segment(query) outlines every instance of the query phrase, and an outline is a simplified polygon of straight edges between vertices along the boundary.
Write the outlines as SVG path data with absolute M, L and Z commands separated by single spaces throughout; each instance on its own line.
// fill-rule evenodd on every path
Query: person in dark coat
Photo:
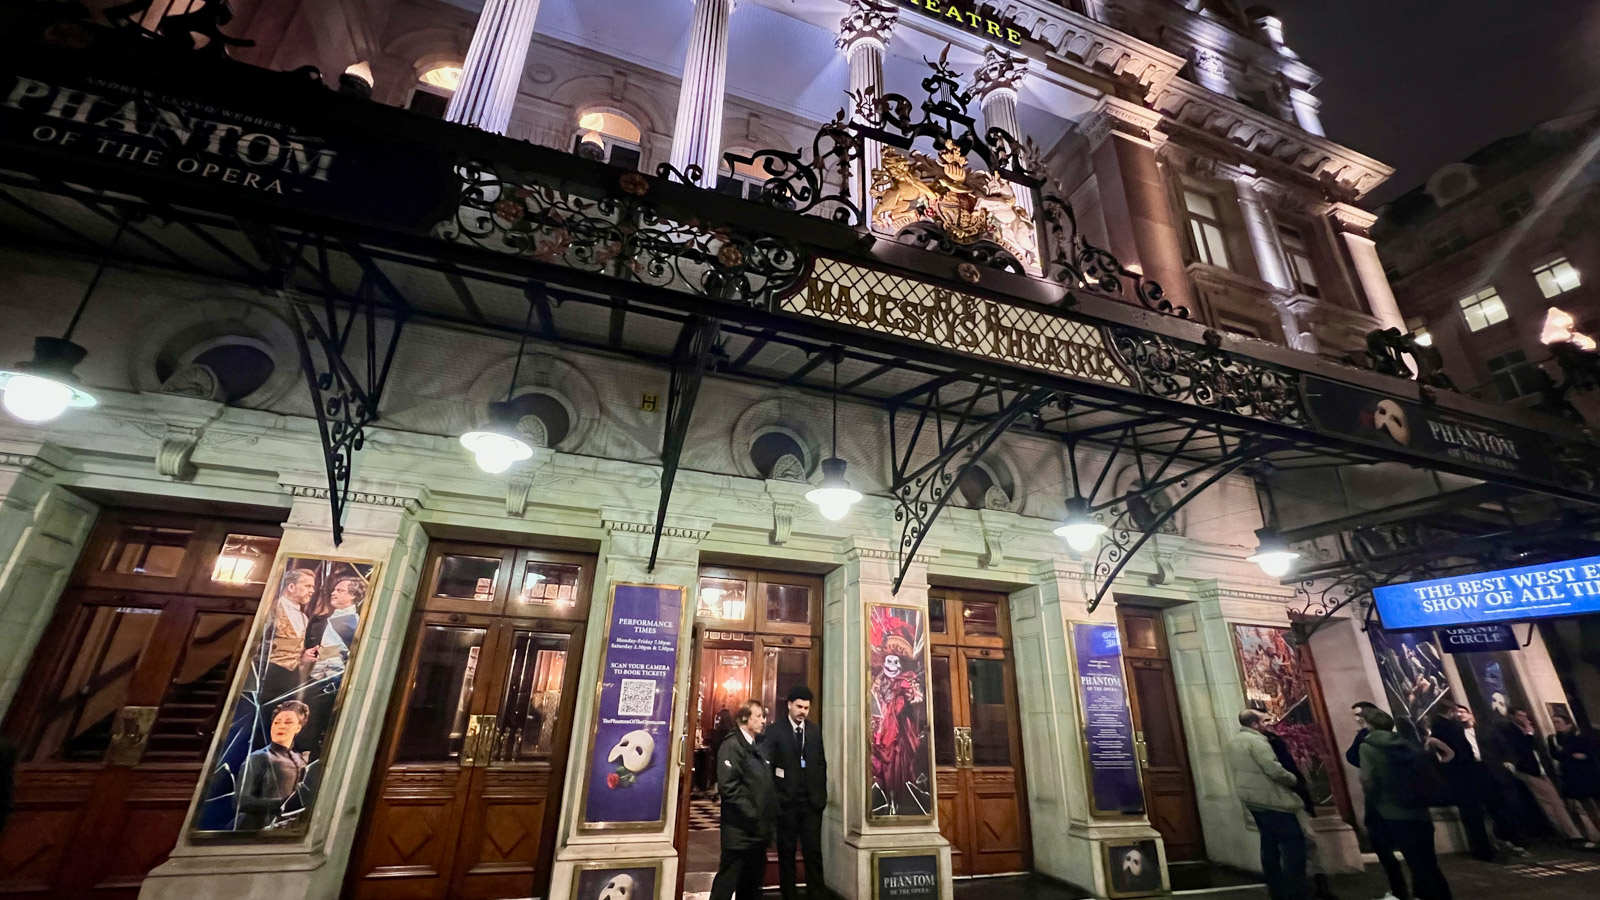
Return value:
M 736 714 L 737 730 L 722 743 L 717 754 L 718 787 L 721 799 L 721 860 L 711 889 L 710 900 L 760 900 L 765 871 L 767 846 L 771 843 L 778 802 L 770 764 L 757 741 L 766 724 L 765 710 L 758 700 L 748 700 Z
M 1569 716 L 1558 713 L 1550 716 L 1556 731 L 1547 738 L 1549 752 L 1558 769 L 1561 795 L 1578 806 L 1591 820 L 1591 824 L 1600 829 L 1600 738 L 1591 732 L 1579 730 Z
M 1384 872 L 1390 889 L 1388 896 L 1401 900 L 1411 900 L 1411 892 L 1398 853 L 1398 849 L 1393 843 L 1384 822 L 1377 812 L 1372 798 L 1369 794 L 1366 798 L 1363 820 L 1369 842 Z M 1381 711 L 1375 704 L 1367 701 L 1360 701 L 1351 706 L 1352 713 L 1360 728 L 1345 755 L 1347 762 L 1357 769 L 1361 768 L 1360 750 L 1371 733 L 1365 716 L 1368 711 Z
M 309 713 L 308 705 L 296 700 L 282 702 L 274 709 L 270 729 L 270 744 L 246 757 L 237 791 L 238 814 L 234 824 L 234 831 L 259 831 L 282 824 L 285 820 L 286 806 L 303 782 L 307 764 L 306 755 L 293 750 L 295 739 L 306 723 Z
M 1370 709 L 1362 713 L 1370 732 L 1360 748 L 1361 780 L 1369 809 L 1382 824 L 1386 836 L 1402 853 L 1411 871 L 1416 900 L 1452 900 L 1452 894 L 1438 862 L 1435 849 L 1434 824 L 1429 807 L 1408 793 L 1406 781 L 1417 776 L 1407 774 L 1401 763 L 1409 761 L 1417 765 L 1431 765 L 1422 750 L 1406 743 L 1394 730 L 1394 719 L 1381 709 Z
M 1316 816 L 1316 807 L 1309 788 L 1309 783 L 1295 761 L 1286 741 L 1269 727 L 1262 732 L 1267 738 L 1277 760 L 1296 780 L 1294 792 L 1301 800 L 1304 815 L 1296 815 L 1306 839 L 1307 871 L 1312 880 L 1313 896 L 1319 900 L 1337 900 L 1321 858 L 1319 847 L 1314 837 L 1310 819 Z
M 1438 713 L 1431 722 L 1431 739 L 1443 744 L 1449 750 L 1448 761 L 1441 762 L 1441 771 L 1466 834 L 1470 853 L 1475 859 L 1492 862 L 1496 857 L 1496 845 L 1516 855 L 1525 855 L 1526 851 L 1515 844 L 1519 836 L 1510 822 L 1504 819 L 1495 794 L 1497 790 L 1466 733 L 1465 727 L 1459 717 Z M 1485 814 L 1494 818 L 1495 834 L 1492 839 L 1485 825 Z
M 1499 737 L 1503 748 L 1503 767 L 1528 790 L 1551 827 L 1563 838 L 1586 849 L 1595 849 L 1596 845 L 1574 819 L 1552 780 L 1548 764 L 1541 756 L 1541 742 L 1527 710 L 1515 707 L 1507 721 L 1501 724 Z
M 784 900 L 796 900 L 795 852 L 798 845 L 804 864 L 807 895 L 813 899 L 825 896 L 821 849 L 821 817 L 827 804 L 826 763 L 820 728 L 808 719 L 813 697 L 811 690 L 802 684 L 791 689 L 786 699 L 787 716 L 765 730 L 764 740 L 767 745 L 779 801 L 776 835 L 780 886 Z

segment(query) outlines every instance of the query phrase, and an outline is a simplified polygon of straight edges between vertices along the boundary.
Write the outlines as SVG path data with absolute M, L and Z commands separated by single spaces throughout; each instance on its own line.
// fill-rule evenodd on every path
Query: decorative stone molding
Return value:
M 640 510 L 606 507 L 600 511 L 603 528 L 609 533 L 649 535 L 653 536 L 656 532 L 653 517 L 648 521 L 636 520 L 642 514 Z M 687 540 L 697 543 L 705 538 L 714 524 L 714 520 L 702 517 L 669 515 L 660 535 L 664 538 Z
M 1321 182 L 1354 200 L 1370 192 L 1392 174 L 1392 168 L 1284 121 L 1181 79 L 1172 79 L 1155 97 L 1153 107 L 1167 118 L 1166 130 L 1202 136 L 1248 154 L 1241 161 L 1285 168 L 1301 176 Z
M 1334 203 L 1327 210 L 1327 216 L 1341 231 L 1365 237 L 1370 237 L 1370 230 L 1377 221 L 1377 215 L 1346 203 Z
M 418 498 L 352 491 L 348 494 L 348 502 L 353 504 L 403 509 L 414 512 L 420 509 L 422 505 Z M 308 498 L 326 501 L 330 496 L 328 487 L 317 487 L 298 485 L 284 485 L 284 491 L 294 498 Z
M 42 479 L 52 479 L 62 471 L 60 467 L 51 463 L 36 455 L 8 452 L 0 452 L 0 468 L 16 468 Z
M 506 507 L 508 515 L 519 518 L 524 516 L 530 491 L 533 485 L 532 477 L 525 475 L 514 475 L 507 479 L 506 488 Z
M 787 543 L 790 538 L 792 530 L 796 505 L 792 503 L 774 502 L 772 507 L 773 519 L 773 525 L 770 537 L 771 543 L 777 546 L 781 546 Z
M 898 550 L 891 548 L 865 547 L 856 546 L 850 549 L 845 555 L 846 559 L 862 559 L 886 561 L 898 563 L 901 557 Z M 913 558 L 914 564 L 929 565 L 935 560 L 936 555 L 918 552 Z
M 1101 76 L 1109 75 L 1121 82 L 1142 88 L 1146 97 L 1158 92 L 1174 79 L 1185 63 L 1183 58 L 1117 29 L 1061 6 L 1040 4 L 1021 7 L 1013 0 L 977 0 L 978 11 L 1009 21 L 1033 41 L 1048 47 L 1048 55 Z
M 1159 114 L 1138 105 L 1109 96 L 1102 99 L 1087 119 L 1087 123 L 1081 126 L 1091 152 L 1113 133 L 1123 134 L 1156 144 L 1164 140 L 1159 130 L 1163 118 Z
M 1015 55 L 1004 49 L 991 44 L 985 47 L 983 64 L 973 73 L 973 88 L 981 102 L 987 102 L 992 95 L 1007 94 L 1015 98 L 1022 82 L 1029 72 L 1027 58 Z
M 1220 54 L 1207 48 L 1201 47 L 1195 47 L 1193 51 L 1193 60 L 1195 68 L 1199 71 L 1223 77 L 1226 73 L 1226 67 Z
M 157 471 L 162 475 L 179 480 L 189 480 L 195 475 L 195 469 L 189 461 L 203 434 L 203 429 L 173 426 L 168 429 L 167 435 L 158 448 L 155 459 Z
M 840 32 L 835 45 L 847 55 L 861 43 L 875 44 L 880 50 L 885 48 L 898 21 L 899 10 L 892 0 L 852 0 L 849 12 L 840 21 Z
M 1282 593 L 1270 593 L 1223 586 L 1214 582 L 1199 587 L 1196 594 L 1199 599 L 1206 600 L 1225 599 L 1277 603 L 1281 604 L 1292 598 L 1294 593 L 1292 588 L 1284 587 Z

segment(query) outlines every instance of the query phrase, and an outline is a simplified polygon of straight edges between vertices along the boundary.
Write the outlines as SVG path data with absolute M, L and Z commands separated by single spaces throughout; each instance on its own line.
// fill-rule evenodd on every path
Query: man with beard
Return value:
M 925 815 L 930 810 L 916 798 L 916 789 L 927 789 L 917 765 L 924 739 L 924 696 L 915 673 L 905 662 L 915 658 L 911 639 L 900 620 L 890 618 L 877 644 L 885 655 L 871 687 L 875 718 L 872 746 L 871 769 L 874 781 L 884 793 L 883 799 L 873 798 L 874 808 L 883 808 L 888 815 Z M 901 809 L 901 804 L 914 805 L 914 809 Z

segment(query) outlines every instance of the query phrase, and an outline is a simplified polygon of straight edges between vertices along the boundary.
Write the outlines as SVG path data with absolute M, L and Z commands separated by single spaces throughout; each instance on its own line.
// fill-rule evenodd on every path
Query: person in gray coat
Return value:
M 1264 731 L 1265 719 L 1262 713 L 1247 709 L 1239 714 L 1240 730 L 1230 741 L 1227 750 L 1236 793 L 1256 824 L 1260 835 L 1262 869 L 1271 900 L 1307 900 L 1307 837 L 1302 830 L 1296 814 L 1302 802 L 1295 792 L 1297 780 L 1278 760 Z

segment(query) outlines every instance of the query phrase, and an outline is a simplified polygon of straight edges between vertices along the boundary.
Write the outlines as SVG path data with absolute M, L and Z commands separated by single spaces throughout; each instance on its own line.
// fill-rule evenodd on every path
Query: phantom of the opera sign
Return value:
M 1373 597 L 1385 629 L 1402 630 L 1569 616 L 1600 612 L 1600 557 L 1591 557 L 1548 564 L 1373 588 Z
M 825 257 L 817 260 L 811 276 L 798 291 L 780 300 L 780 310 L 900 337 L 936 344 L 967 353 L 1054 373 L 1129 388 L 1133 382 L 1113 357 L 1101 329 L 1021 306 L 1001 303 Z
M 116 188 L 138 188 L 149 181 L 249 202 L 258 202 L 376 222 L 391 226 L 419 228 L 438 219 L 433 208 L 449 191 L 450 161 L 440 154 L 393 141 L 376 141 L 330 112 L 330 108 L 356 102 L 318 86 L 294 85 L 290 93 L 315 92 L 293 120 L 268 113 L 248 114 L 195 93 L 59 70 L 0 74 L 0 145 L 12 160 L 25 153 L 61 177 Z M 249 109 L 270 109 L 294 98 L 245 95 L 239 98 Z M 336 121 L 315 122 L 317 110 Z

